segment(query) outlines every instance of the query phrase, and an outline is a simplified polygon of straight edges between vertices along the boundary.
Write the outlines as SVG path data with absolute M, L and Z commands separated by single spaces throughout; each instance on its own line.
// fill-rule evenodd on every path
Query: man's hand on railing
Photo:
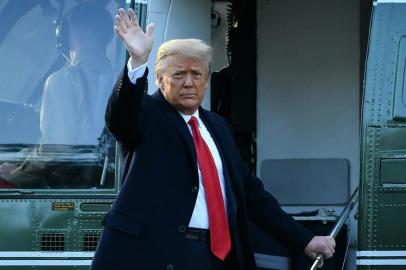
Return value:
M 326 259 L 330 258 L 334 255 L 335 249 L 336 244 L 334 238 L 333 238 L 329 236 L 315 236 L 308 244 L 305 249 L 304 251 L 306 255 L 314 259 L 315 259 L 318 254 L 323 254 Z

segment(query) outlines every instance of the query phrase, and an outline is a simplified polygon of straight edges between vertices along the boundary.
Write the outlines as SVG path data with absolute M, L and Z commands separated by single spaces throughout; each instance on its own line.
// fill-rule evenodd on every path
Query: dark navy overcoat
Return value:
M 106 113 L 106 123 L 109 130 L 119 143 L 121 154 L 121 169 L 123 185 L 111 209 L 104 219 L 104 229 L 92 263 L 92 269 L 101 270 L 157 270 L 161 269 L 188 270 L 206 270 L 204 253 L 190 244 L 190 239 L 185 239 L 183 232 L 190 220 L 196 201 L 199 184 L 196 153 L 190 132 L 185 122 L 178 112 L 167 102 L 159 90 L 151 96 L 145 93 L 147 72 L 139 79 L 135 85 L 130 82 L 125 68 L 118 80 L 111 95 Z M 296 250 L 302 251 L 313 235 L 281 210 L 276 200 L 264 189 L 261 181 L 252 175 L 242 161 L 230 128 L 223 118 L 200 107 L 199 114 L 212 136 L 219 150 L 222 159 L 226 184 L 227 209 L 234 252 L 237 256 L 240 270 L 255 270 L 254 258 L 249 244 L 248 219 L 252 221 L 278 240 Z

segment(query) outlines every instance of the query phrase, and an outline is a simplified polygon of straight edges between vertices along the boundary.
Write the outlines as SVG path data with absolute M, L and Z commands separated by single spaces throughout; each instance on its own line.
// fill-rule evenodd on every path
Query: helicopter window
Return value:
M 65 189 L 88 188 L 114 188 L 115 142 L 104 126 L 104 113 L 111 90 L 125 60 L 125 52 L 113 30 L 113 18 L 118 8 L 126 5 L 125 0 L 82 1 L 56 0 L 40 0 L 24 1 L 0 0 L 0 79 L 1 83 L 0 102 L 0 188 L 52 188 Z

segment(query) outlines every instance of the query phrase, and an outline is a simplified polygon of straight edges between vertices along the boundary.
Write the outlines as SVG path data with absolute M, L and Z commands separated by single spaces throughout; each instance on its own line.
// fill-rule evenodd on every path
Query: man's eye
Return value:
M 173 74 L 173 77 L 177 79 L 179 79 L 183 78 L 184 75 L 180 73 L 177 73 Z

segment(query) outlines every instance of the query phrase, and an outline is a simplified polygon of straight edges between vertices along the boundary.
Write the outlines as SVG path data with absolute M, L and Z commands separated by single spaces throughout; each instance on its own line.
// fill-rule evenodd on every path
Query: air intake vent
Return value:
M 86 251 L 95 251 L 99 240 L 100 238 L 100 234 L 85 234 L 83 240 L 83 250 Z
M 44 251 L 64 251 L 65 249 L 65 238 L 64 234 L 60 233 L 48 233 L 42 235 L 41 244 L 41 250 Z

